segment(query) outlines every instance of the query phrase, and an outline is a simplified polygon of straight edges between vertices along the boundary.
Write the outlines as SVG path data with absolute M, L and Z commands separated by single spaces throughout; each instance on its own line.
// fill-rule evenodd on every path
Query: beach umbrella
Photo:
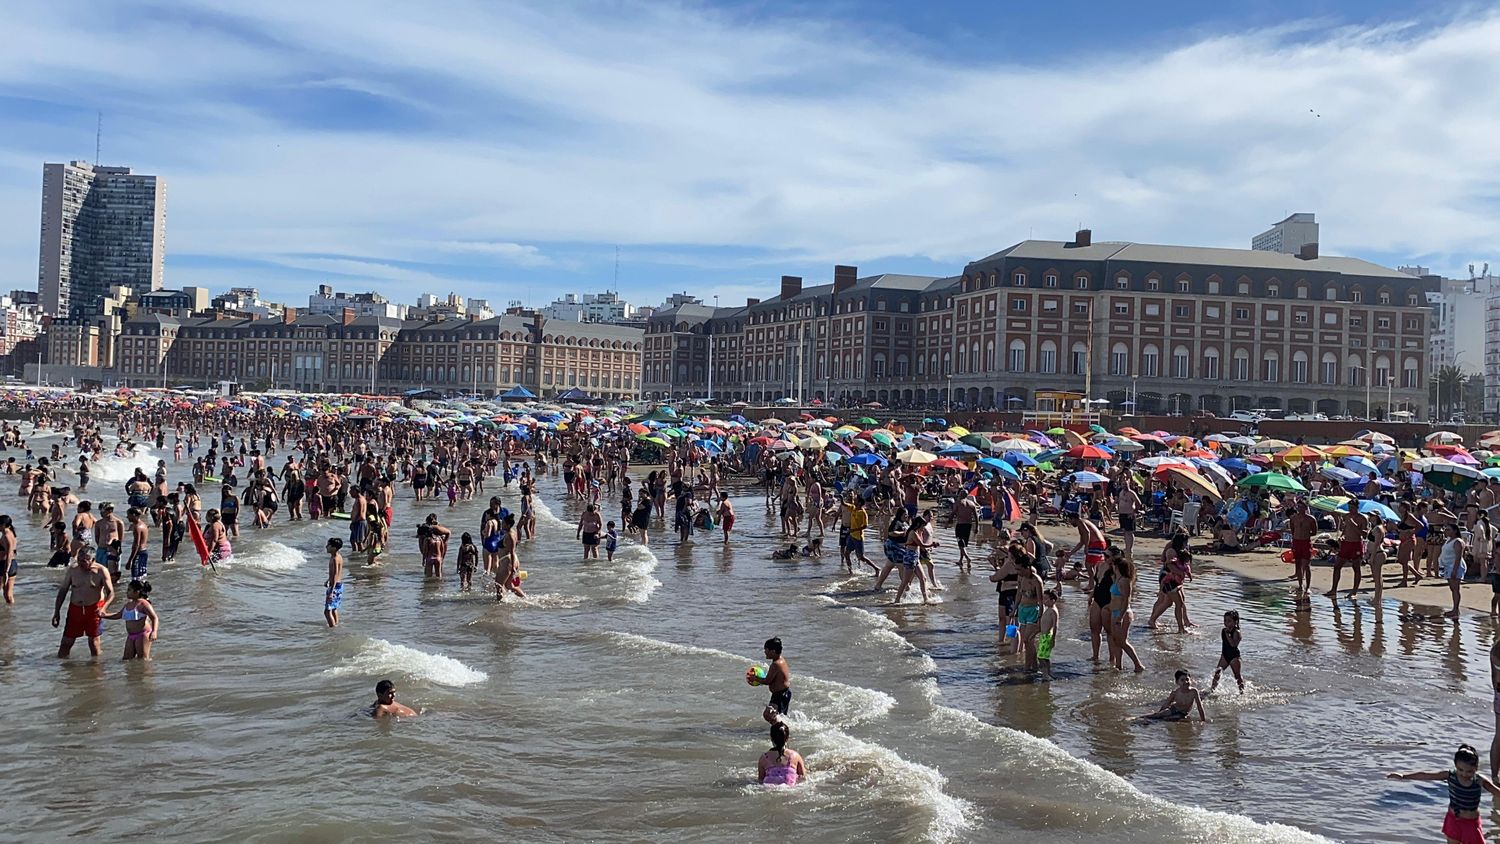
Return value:
M 1476 466 L 1480 465 L 1480 461 L 1468 453 L 1455 453 L 1449 458 L 1453 462 L 1461 465 Z
M 1258 441 L 1249 446 L 1249 450 L 1260 453 L 1268 453 L 1285 451 L 1294 447 L 1294 444 L 1283 440 L 1275 439 L 1268 439 Z
M 876 441 L 888 447 L 895 445 L 895 438 L 893 434 L 885 430 L 876 430 L 867 433 Z
M 1233 484 L 1233 478 L 1227 469 L 1212 461 L 1203 459 L 1192 460 L 1199 472 L 1217 482 L 1227 486 Z
M 1203 496 L 1221 500 L 1222 496 L 1215 485 L 1200 475 L 1179 466 L 1166 466 L 1161 469 L 1168 483 L 1190 492 L 1195 492 Z
M 1378 468 L 1372 460 L 1364 456 L 1356 456 L 1352 455 L 1344 457 L 1339 461 L 1339 465 L 1356 472 L 1366 475 L 1373 473 L 1378 473 Z
M 1102 434 L 1108 434 L 1109 432 L 1103 427 L 1093 422 L 1089 427 L 1093 433 Z
M 994 442 L 994 449 L 1006 452 L 1036 453 L 1042 450 L 1042 446 L 1030 439 L 1013 437 Z
M 933 453 L 913 449 L 900 452 L 896 455 L 896 459 L 903 463 L 911 465 L 925 465 L 933 462 L 938 458 Z
M 1144 433 L 1137 433 L 1129 436 L 1129 439 L 1141 443 L 1152 443 L 1165 446 L 1166 444 L 1164 439 L 1154 434 Z
M 1488 477 L 1493 478 L 1500 479 L 1500 467 L 1492 467 L 1481 470 L 1481 472 Z
M 1481 471 L 1475 468 L 1450 462 L 1429 464 L 1425 469 L 1420 469 L 1424 482 L 1450 491 L 1459 492 L 1467 490 L 1476 484 L 1487 479 Z
M 1114 440 L 1108 443 L 1108 447 L 1113 451 L 1131 453 L 1138 452 L 1144 450 L 1145 446 L 1140 443 L 1130 439 L 1122 439 L 1120 440 Z
M 976 455 L 982 453 L 979 449 L 967 444 L 959 443 L 944 448 L 938 452 L 939 455 L 948 457 Z
M 657 436 L 637 435 L 637 440 L 642 442 L 656 445 L 662 447 L 670 447 L 670 443 L 666 440 Z
M 1346 496 L 1330 496 L 1326 495 L 1314 497 L 1308 501 L 1309 507 L 1322 512 L 1333 513 L 1349 512 L 1349 502 L 1354 499 Z
M 1086 459 L 1108 460 L 1112 459 L 1112 453 L 1096 445 L 1081 444 L 1083 445 L 1077 445 L 1067 451 L 1065 455 L 1071 458 Z
M 1208 443 L 1216 443 L 1221 444 L 1228 443 L 1231 438 L 1228 435 L 1220 433 L 1214 433 L 1216 434 L 1211 434 L 1204 438 L 1204 441 Z
M 808 427 L 819 430 L 833 427 L 833 423 L 825 419 L 815 419 L 808 422 Z
M 863 426 L 878 426 L 879 424 L 877 420 L 866 416 L 867 417 L 861 417 L 856 420 L 856 424 Z
M 695 444 L 709 451 L 716 453 L 721 453 L 723 449 L 718 443 L 712 440 L 704 439 L 698 439 Z
M 978 466 L 985 467 L 994 470 L 1011 478 L 1019 479 L 1019 473 L 1012 464 L 1004 460 L 986 457 L 977 461 Z
M 968 470 L 967 465 L 951 457 L 941 457 L 928 464 L 931 468 L 957 470 Z
M 1392 522 L 1399 521 L 1399 516 L 1392 508 L 1387 505 L 1377 501 L 1366 499 L 1360 499 L 1358 505 L 1358 510 L 1362 513 L 1378 515 L 1383 520 Z
M 955 425 L 948 427 L 948 433 L 952 434 L 957 437 L 961 437 L 969 435 L 971 432 L 966 427 Z
M 1051 448 L 1035 454 L 1035 459 L 1042 463 L 1048 463 L 1053 460 L 1064 455 L 1064 450 L 1059 448 Z
M 1079 485 L 1089 485 L 1107 482 L 1107 478 L 1100 474 L 1088 471 L 1077 471 L 1065 476 L 1062 480 L 1067 480 Z
M 1335 458 L 1358 457 L 1368 458 L 1371 454 L 1362 448 L 1351 445 L 1347 443 L 1341 443 L 1323 450 L 1324 455 Z
M 1191 465 L 1190 461 L 1186 458 L 1175 456 L 1162 455 L 1158 456 L 1143 458 L 1134 462 L 1133 466 L 1150 470 L 1155 470 L 1164 466 L 1176 465 L 1181 466 Z
M 850 457 L 848 462 L 852 465 L 862 466 L 873 465 L 884 465 L 888 462 L 884 457 L 871 452 L 865 452 Z
M 1357 435 L 1356 439 L 1373 444 L 1377 443 L 1390 444 L 1394 444 L 1395 440 L 1391 437 L 1385 434 L 1371 430 L 1367 430 Z
M 1424 442 L 1444 444 L 1459 443 L 1463 442 L 1463 437 L 1451 431 L 1436 431 L 1428 435 L 1424 438 Z
M 1035 467 L 1039 465 L 1037 460 L 1033 458 L 1030 454 L 1020 451 L 1006 451 L 1003 456 L 1003 461 L 1018 467 Z
M 1256 438 L 1248 436 L 1238 436 L 1227 439 L 1224 443 L 1245 448 L 1254 447 L 1257 443 Z
M 1273 472 L 1260 472 L 1248 476 L 1240 480 L 1236 485 L 1242 488 L 1260 488 L 1274 490 L 1297 492 L 1307 492 L 1306 487 L 1293 477 Z
M 1363 494 L 1367 481 L 1361 480 L 1352 480 L 1343 484 L 1343 488 L 1347 491 L 1357 496 Z M 1376 480 L 1381 490 L 1387 490 L 1395 489 L 1397 485 L 1394 481 L 1385 478 L 1381 478 Z
M 1045 448 L 1050 448 L 1055 447 L 1057 443 L 1043 431 L 1035 429 L 1029 429 L 1024 433 L 1036 443 Z
M 797 445 L 800 449 L 818 451 L 825 449 L 829 445 L 829 441 L 820 436 L 815 435 L 811 435 L 798 441 Z
M 970 433 L 960 437 L 960 442 L 988 453 L 995 449 L 994 443 L 987 437 L 982 434 Z
M 1360 474 L 1349 469 L 1333 465 L 1325 465 L 1319 470 L 1321 475 L 1339 482 L 1340 484 L 1353 480 L 1357 480 L 1361 477 Z
M 1061 435 L 1057 435 L 1061 440 L 1063 444 L 1068 446 L 1083 445 L 1088 441 L 1078 432 L 1066 429 L 1057 429 L 1062 431 Z
M 782 452 L 793 451 L 796 447 L 794 443 L 788 440 L 782 439 L 771 441 L 769 448 L 775 452 Z

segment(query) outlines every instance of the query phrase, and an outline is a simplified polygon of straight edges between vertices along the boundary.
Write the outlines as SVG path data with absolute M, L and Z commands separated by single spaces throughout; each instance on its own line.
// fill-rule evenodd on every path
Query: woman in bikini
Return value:
M 122 658 L 126 661 L 137 659 L 150 661 L 151 643 L 157 639 L 160 627 L 159 617 L 148 599 L 151 588 L 149 583 L 139 580 L 132 580 L 127 587 L 128 600 L 118 612 L 102 615 L 106 619 L 121 619 L 125 621 L 127 635 Z
M 1139 673 L 1143 671 L 1143 666 L 1129 640 L 1129 632 L 1134 616 L 1130 605 L 1135 581 L 1135 568 L 1133 562 L 1122 555 L 1113 560 L 1114 581 L 1110 589 L 1111 600 L 1109 609 L 1110 617 L 1110 653 L 1112 665 L 1118 670 L 1123 670 L 1123 655 L 1128 655 L 1133 662 L 1135 671 Z

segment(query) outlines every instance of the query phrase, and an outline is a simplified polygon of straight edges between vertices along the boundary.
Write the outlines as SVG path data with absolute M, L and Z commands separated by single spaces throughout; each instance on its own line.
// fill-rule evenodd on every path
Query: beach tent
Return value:
M 573 387 L 556 396 L 556 400 L 561 401 L 580 403 L 597 403 L 599 400 L 578 387 Z
M 523 386 L 519 384 L 501 395 L 500 398 L 505 401 L 528 401 L 537 398 L 536 395 Z

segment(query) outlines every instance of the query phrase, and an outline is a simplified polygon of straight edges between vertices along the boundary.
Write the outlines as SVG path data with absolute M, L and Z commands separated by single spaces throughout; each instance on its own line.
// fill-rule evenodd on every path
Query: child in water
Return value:
M 1245 686 L 1241 671 L 1241 657 L 1239 646 L 1241 641 L 1240 618 L 1237 610 L 1229 610 L 1224 615 L 1224 625 L 1221 631 L 1221 655 L 1215 670 L 1208 695 L 1212 695 L 1216 689 L 1222 672 L 1225 668 L 1229 668 L 1237 682 L 1242 694 Z
M 148 599 L 151 588 L 149 583 L 139 580 L 132 580 L 127 587 L 128 600 L 119 611 L 101 616 L 106 619 L 121 619 L 125 620 L 127 635 L 122 658 L 127 661 L 135 659 L 150 661 L 151 644 L 157 637 L 160 625 L 159 617 Z
M 1036 654 L 1044 680 L 1052 680 L 1051 661 L 1060 615 L 1057 605 L 1059 594 L 1056 589 L 1049 589 L 1043 592 L 1042 601 L 1043 608 L 1039 622 L 1039 631 L 1036 644 Z
M 607 557 L 607 561 L 612 561 L 618 545 L 618 534 L 615 521 L 608 521 L 605 539 L 605 546 Z
M 468 591 L 472 585 L 472 579 L 478 560 L 478 551 L 471 534 L 466 532 L 461 535 L 461 545 L 458 553 L 457 564 L 461 591 Z
M 1449 803 L 1442 830 L 1447 840 L 1459 844 L 1486 844 L 1479 809 L 1483 790 L 1487 790 L 1493 795 L 1500 795 L 1500 789 L 1489 779 L 1478 773 L 1479 756 L 1475 748 L 1467 744 L 1461 744 L 1455 753 L 1453 769 L 1446 771 L 1391 773 L 1386 778 L 1407 781 L 1445 781 L 1447 786 Z
M 761 755 L 758 765 L 758 781 L 763 785 L 795 786 L 799 781 L 807 776 L 807 772 L 804 759 L 798 752 L 787 747 L 790 737 L 790 727 L 783 721 L 779 720 L 771 724 L 770 733 L 772 748 Z
M 1195 688 L 1190 674 L 1184 670 L 1179 670 L 1173 675 L 1177 685 L 1155 712 L 1141 717 L 1145 721 L 1181 721 L 1189 718 L 1195 706 L 1201 722 L 1208 722 L 1202 706 L 1200 691 Z

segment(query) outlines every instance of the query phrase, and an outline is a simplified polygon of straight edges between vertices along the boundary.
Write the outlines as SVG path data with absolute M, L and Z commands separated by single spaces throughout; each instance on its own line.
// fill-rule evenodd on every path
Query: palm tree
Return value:
M 1429 401 L 1431 406 L 1435 408 L 1438 419 L 1445 420 L 1451 416 L 1451 409 L 1463 401 L 1465 377 L 1463 372 L 1458 366 L 1442 366 L 1429 380 Z

